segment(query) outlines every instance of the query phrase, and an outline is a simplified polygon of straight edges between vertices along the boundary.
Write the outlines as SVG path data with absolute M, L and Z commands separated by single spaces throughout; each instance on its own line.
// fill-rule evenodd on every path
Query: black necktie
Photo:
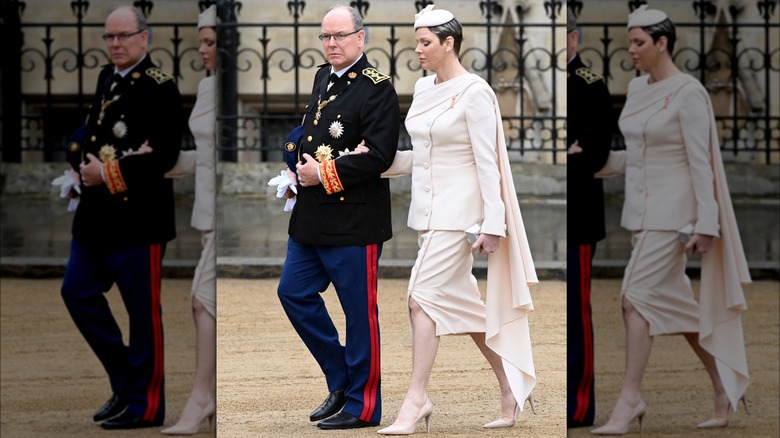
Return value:
M 114 73 L 114 77 L 111 81 L 111 91 L 114 91 L 114 87 L 122 80 L 122 75 L 121 75 L 118 73 Z
M 109 89 L 107 93 L 105 94 L 109 94 L 112 93 L 118 83 L 121 81 L 122 77 L 121 75 L 117 73 L 113 73 L 111 80 L 109 84 Z
M 334 84 L 339 78 L 337 74 L 333 73 L 332 72 L 329 78 L 329 82 L 327 86 L 326 87 L 326 93 L 331 88 L 332 84 Z

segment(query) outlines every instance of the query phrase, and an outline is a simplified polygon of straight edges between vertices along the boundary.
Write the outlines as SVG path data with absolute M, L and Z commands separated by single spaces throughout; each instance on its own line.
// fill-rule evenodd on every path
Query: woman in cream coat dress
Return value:
M 621 225 L 632 232 L 632 253 L 625 272 L 622 288 L 623 319 L 626 332 L 626 372 L 620 395 L 606 425 L 593 430 L 594 434 L 612 435 L 627 433 L 634 418 L 639 420 L 640 429 L 647 406 L 640 393 L 640 386 L 655 334 L 682 334 L 704 365 L 713 384 L 716 416 L 699 424 L 699 428 L 724 427 L 728 424 L 730 414 L 744 394 L 749 382 L 740 314 L 746 308 L 741 284 L 750 280 L 730 200 L 718 144 L 713 110 L 706 90 L 696 79 L 679 71 L 671 58 L 676 37 L 674 25 L 661 10 L 646 10 L 646 4 L 629 17 L 630 53 L 636 67 L 649 73 L 631 81 L 619 123 L 626 145 L 626 152 L 613 153 L 601 175 L 625 173 L 625 199 Z M 695 301 L 689 278 L 685 275 L 686 251 L 702 255 L 700 302 Z
M 197 98 L 189 120 L 189 125 L 196 144 L 196 151 L 182 151 L 174 168 L 166 174 L 167 178 L 195 174 L 195 198 L 191 222 L 192 227 L 202 232 L 202 253 L 195 271 L 192 286 L 192 309 L 196 340 L 196 369 L 191 392 L 177 424 L 161 431 L 165 435 L 188 435 L 197 433 L 202 421 L 208 417 L 212 430 L 214 429 L 216 406 L 211 394 L 212 384 L 216 369 L 216 260 L 215 221 L 216 151 L 215 147 L 216 113 L 216 76 L 212 74 L 199 82 Z M 200 15 L 198 24 L 200 44 L 199 49 L 205 68 L 211 72 L 216 70 L 217 47 L 216 42 L 216 8 L 213 4 Z
M 529 286 L 537 281 L 521 218 L 508 161 L 500 113 L 493 91 L 484 80 L 467 72 L 457 59 L 463 35 L 461 25 L 449 11 L 433 9 L 432 4 L 415 16 L 417 53 L 423 68 L 437 73 L 417 81 L 412 104 L 405 121 L 414 150 L 399 152 L 385 177 L 412 173 L 412 198 L 407 225 L 418 231 L 419 252 L 409 281 L 408 301 L 412 338 L 412 377 L 406 396 L 394 424 L 377 432 L 381 434 L 402 435 L 414 433 L 419 422 L 425 418 L 426 426 L 434 408 L 426 391 L 441 335 L 469 334 L 491 366 L 498 380 L 501 393 L 501 418 L 483 426 L 487 428 L 513 427 L 524 402 L 530 395 L 535 383 L 527 315 L 532 309 Z M 473 251 L 489 255 L 487 296 L 484 304 L 472 270 Z M 464 230 L 481 223 L 481 232 L 471 244 Z

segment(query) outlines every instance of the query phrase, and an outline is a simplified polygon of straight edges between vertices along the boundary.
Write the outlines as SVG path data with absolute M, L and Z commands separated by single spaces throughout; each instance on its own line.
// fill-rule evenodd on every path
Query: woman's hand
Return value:
M 369 150 L 365 143 L 365 140 L 362 140 L 360 144 L 358 144 L 354 150 L 349 153 L 352 154 L 350 155 L 355 154 L 367 153 Z
M 471 249 L 473 251 L 471 252 L 478 251 L 478 254 L 483 255 L 491 254 L 497 250 L 499 245 L 500 236 L 482 233 L 477 238 Z
M 689 242 L 685 246 L 685 251 L 691 251 L 693 255 L 698 255 L 703 254 L 709 252 L 712 248 L 713 236 L 706 235 L 694 233 Z
M 567 154 L 570 155 L 582 152 L 582 148 L 578 145 L 578 140 L 576 140 L 567 150 Z

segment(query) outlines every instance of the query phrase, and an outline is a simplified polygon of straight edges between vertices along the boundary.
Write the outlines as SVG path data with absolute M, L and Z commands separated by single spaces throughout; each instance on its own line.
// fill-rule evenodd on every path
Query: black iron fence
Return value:
M 312 45 L 319 30 L 321 11 L 312 11 L 305 1 L 216 0 L 222 24 L 219 29 L 220 65 L 219 145 L 224 160 L 236 161 L 240 151 L 257 151 L 262 159 L 274 159 L 286 133 L 300 121 L 317 66 L 325 61 L 318 44 Z M 27 21 L 26 1 L 0 0 L 2 19 L 2 114 L 0 118 L 2 161 L 21 161 L 22 151 L 42 151 L 45 161 L 61 161 L 67 137 L 84 119 L 100 67 L 109 61 L 99 37 L 105 16 L 88 16 L 90 1 L 76 0 L 68 2 L 73 15 L 49 24 Z M 491 83 L 501 101 L 507 142 L 512 157 L 529 156 L 556 163 L 565 148 L 566 116 L 560 103 L 566 91 L 555 78 L 564 71 L 566 61 L 562 19 L 568 4 L 579 17 L 599 15 L 588 11 L 604 6 L 605 2 L 559 1 L 485 1 L 468 2 L 478 20 L 463 20 L 465 39 L 461 52 L 462 64 Z M 722 12 L 714 1 L 697 0 L 687 2 L 698 17 L 697 21 L 677 22 L 678 34 L 698 33 L 698 43 L 685 45 L 680 40 L 674 54 L 677 65 L 700 79 L 714 93 L 726 92 L 731 99 L 716 108 L 723 150 L 735 155 L 760 158 L 767 163 L 777 163 L 780 152 L 780 124 L 778 72 L 780 68 L 780 8 L 777 0 L 746 1 L 743 8 L 732 7 Z M 411 27 L 413 14 L 433 2 L 405 0 L 392 3 L 411 19 L 403 22 L 387 22 L 378 12 L 385 2 L 350 1 L 364 16 L 368 39 L 366 55 L 380 70 L 390 75 L 399 90 L 426 74 L 417 64 Z M 152 0 L 133 1 L 149 18 L 153 39 L 150 51 L 155 62 L 175 76 L 178 84 L 195 83 L 206 74 L 197 55 L 196 14 L 215 1 L 191 2 L 191 11 L 177 11 L 187 22 L 156 22 L 150 15 L 155 6 Z M 580 47 L 583 58 L 596 71 L 602 73 L 619 98 L 614 86 L 624 75 L 636 75 L 627 52 L 624 22 L 603 22 L 580 20 L 579 25 L 586 34 L 599 34 L 594 43 Z M 283 5 L 286 16 L 273 16 L 274 22 L 254 22 L 242 18 L 251 8 L 266 8 L 273 4 Z M 411 90 L 398 93 L 403 111 L 409 106 Z M 626 2 L 626 14 L 645 2 L 633 0 Z M 190 93 L 184 92 L 185 102 L 191 106 L 195 87 Z M 402 135 L 400 148 L 409 148 L 408 136 Z M 193 147 L 189 137 L 183 147 Z
M 70 16 L 64 16 L 56 22 L 36 22 L 34 16 L 44 5 L 35 1 L 1 0 L 3 53 L 2 61 L 2 114 L 0 121 L 2 132 L 1 150 L 4 162 L 20 162 L 24 152 L 41 151 L 44 161 L 63 161 L 67 138 L 84 120 L 93 97 L 98 73 L 104 65 L 110 62 L 102 39 L 105 16 L 94 10 L 100 5 L 84 0 L 75 0 L 62 4 L 69 8 Z M 189 9 L 177 11 L 188 20 L 180 22 L 155 21 L 152 14 L 155 6 L 153 1 L 139 0 L 132 2 L 147 16 L 151 38 L 149 52 L 154 62 L 165 71 L 173 74 L 182 92 L 185 105 L 191 108 L 199 79 L 207 75 L 198 53 L 198 39 L 196 25 L 198 14 L 215 1 L 201 1 L 188 4 Z M 182 148 L 195 148 L 185 120 L 171 120 L 184 127 L 185 133 Z M 115 6 L 130 2 L 116 2 Z
M 777 0 L 719 2 L 702 0 L 673 2 L 689 6 L 688 13 L 696 20 L 684 21 L 672 18 L 677 29 L 678 41 L 673 54 L 675 64 L 685 72 L 697 77 L 709 91 L 713 101 L 724 155 L 738 155 L 773 164 L 780 162 L 780 6 Z M 603 74 L 608 84 L 625 77 L 640 74 L 633 67 L 628 50 L 625 22 L 609 23 L 579 19 L 578 23 L 582 33 L 588 36 L 588 45 L 580 46 L 580 56 L 593 70 Z M 579 17 L 599 16 L 599 2 L 570 0 L 567 5 Z M 633 0 L 627 2 L 626 14 L 648 2 Z M 617 133 L 614 148 L 623 148 L 622 137 Z M 616 91 L 612 85 L 612 94 L 624 99 L 626 91 Z M 688 35 L 695 36 L 696 43 L 684 45 L 689 40 Z M 656 2 L 653 7 L 664 7 Z
M 223 100 L 218 118 L 221 126 L 220 146 L 224 159 L 234 160 L 240 151 L 258 151 L 264 160 L 276 156 L 287 133 L 300 122 L 311 88 L 311 82 L 319 65 L 326 62 L 317 37 L 323 10 L 311 11 L 306 1 L 287 1 L 287 16 L 274 16 L 274 22 L 251 22 L 241 18 L 250 2 L 217 1 L 222 23 L 220 34 L 222 92 Z M 469 3 L 477 22 L 461 18 L 465 37 L 460 54 L 464 66 L 483 77 L 493 86 L 501 102 L 508 148 L 514 157 L 530 154 L 547 154 L 554 163 L 565 148 L 566 123 L 564 109 L 557 103 L 564 100 L 565 41 L 564 32 L 565 1 L 522 2 L 476 1 Z M 399 93 L 403 114 L 408 108 L 415 80 L 427 73 L 420 68 L 414 49 L 413 15 L 433 1 L 409 1 L 393 1 L 394 15 L 408 17 L 405 22 L 386 22 L 380 11 L 383 2 L 354 1 L 348 2 L 362 13 L 367 37 L 365 54 L 379 70 L 389 75 Z M 408 136 L 402 134 L 399 148 L 410 148 Z

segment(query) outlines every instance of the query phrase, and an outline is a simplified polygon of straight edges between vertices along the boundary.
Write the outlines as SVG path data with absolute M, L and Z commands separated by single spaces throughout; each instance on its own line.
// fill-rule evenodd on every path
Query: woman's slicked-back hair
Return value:
M 453 18 L 452 20 L 439 26 L 429 27 L 429 30 L 439 38 L 441 44 L 443 44 L 447 37 L 453 37 L 455 54 L 458 56 L 463 38 L 463 31 L 462 26 L 457 19 Z
M 676 30 L 675 26 L 669 18 L 668 18 L 655 25 L 640 27 L 650 35 L 654 43 L 657 43 L 660 37 L 667 37 L 667 48 L 670 55 L 672 55 L 676 40 Z

